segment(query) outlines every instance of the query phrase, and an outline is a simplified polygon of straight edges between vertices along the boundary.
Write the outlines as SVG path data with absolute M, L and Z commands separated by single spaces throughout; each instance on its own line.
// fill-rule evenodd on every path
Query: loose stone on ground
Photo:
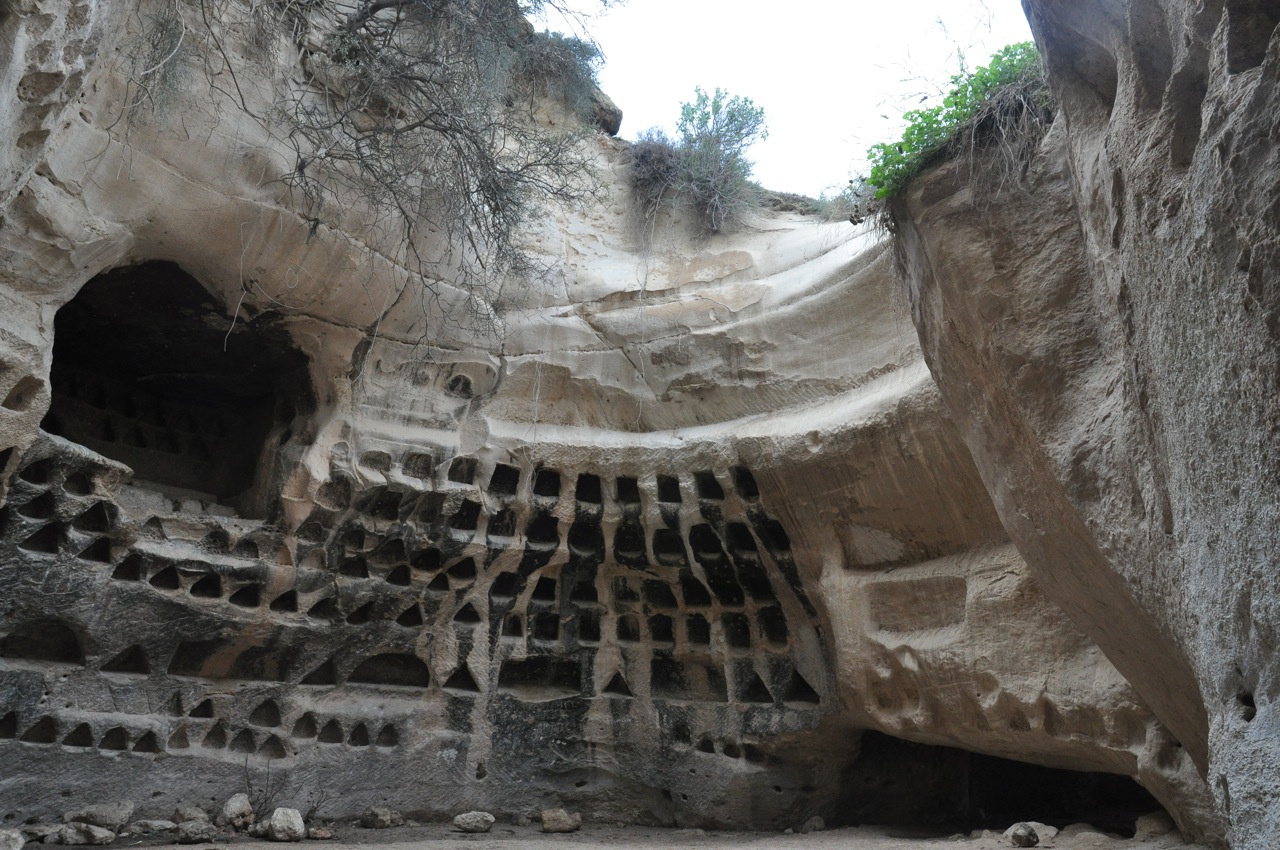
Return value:
M 181 822 L 177 825 L 176 836 L 176 841 L 181 844 L 192 844 L 212 841 L 217 835 L 217 828 L 208 820 L 193 819 Z
M 1037 831 L 1030 823 L 1022 822 L 1013 825 L 1007 829 L 1003 835 L 1010 841 L 1013 846 L 1024 848 L 1037 846 L 1041 841 Z
M 542 831 L 546 833 L 569 833 L 577 831 L 581 827 L 582 821 L 581 815 L 577 813 L 570 813 L 563 809 L 550 809 L 542 811 Z
M 110 830 L 90 824 L 78 822 L 72 822 L 62 826 L 44 837 L 44 843 L 49 844 L 78 845 L 108 845 L 116 839 L 116 833 Z
M 491 813 L 480 811 L 472 811 L 457 815 L 453 820 L 453 825 L 457 830 L 467 833 L 488 833 L 496 819 Z
M 256 819 L 252 804 L 247 794 L 240 793 L 232 796 L 224 804 L 222 808 L 219 823 L 230 827 L 238 831 L 248 830 L 254 823 Z
M 266 837 L 272 841 L 285 842 L 300 841 L 307 837 L 307 829 L 301 813 L 296 809 L 280 807 L 275 809 L 267 821 Z
M 114 803 L 89 806 L 63 815 L 63 822 L 68 823 L 84 823 L 110 830 L 118 833 L 128 822 L 134 811 L 134 803 L 127 801 L 120 801 Z

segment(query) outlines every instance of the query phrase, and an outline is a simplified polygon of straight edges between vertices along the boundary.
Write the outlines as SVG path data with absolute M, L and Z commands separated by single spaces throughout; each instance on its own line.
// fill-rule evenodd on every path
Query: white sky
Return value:
M 673 133 L 682 103 L 692 99 L 695 85 L 709 92 L 718 86 L 764 107 L 770 138 L 750 149 L 757 181 L 771 189 L 817 195 L 825 189 L 837 191 L 863 166 L 867 146 L 899 137 L 902 111 L 919 106 L 922 95 L 935 95 L 922 105 L 931 105 L 959 66 L 958 47 L 971 67 L 982 64 L 1002 45 L 1031 39 L 1019 0 L 775 0 L 629 0 L 623 5 L 593 19 L 588 27 L 607 56 L 599 83 L 624 111 L 621 136 L 631 139 L 648 127 L 659 126 Z

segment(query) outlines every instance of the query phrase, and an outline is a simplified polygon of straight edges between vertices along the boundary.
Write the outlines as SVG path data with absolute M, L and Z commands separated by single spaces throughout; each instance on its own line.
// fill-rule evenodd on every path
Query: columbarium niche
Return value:
M 92 279 L 56 316 L 52 371 L 52 402 L 42 428 L 132 467 L 135 482 L 173 496 L 231 505 L 247 516 L 264 515 L 275 485 L 263 478 L 279 466 L 272 457 L 293 435 L 293 421 L 313 408 L 306 358 L 292 343 L 286 331 L 268 315 L 231 320 L 226 309 L 192 277 L 170 262 L 153 262 L 107 272 Z

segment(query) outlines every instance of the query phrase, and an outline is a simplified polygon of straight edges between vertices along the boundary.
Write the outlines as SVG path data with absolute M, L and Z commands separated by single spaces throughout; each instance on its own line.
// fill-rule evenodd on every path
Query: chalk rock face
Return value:
M 217 827 L 211 822 L 207 820 L 188 820 L 177 825 L 176 836 L 176 841 L 181 844 L 192 844 L 212 841 L 217 834 Z
M 1161 2 L 1077 3 L 1031 0 L 1026 5 L 1063 112 L 1022 189 L 984 198 L 955 169 L 945 168 L 917 182 L 898 211 L 914 316 L 932 372 L 987 484 L 1005 526 L 1044 590 L 1092 636 L 1174 735 L 1160 761 L 1190 760 L 1206 778 L 1234 847 L 1263 847 L 1280 814 L 1276 751 L 1257 730 L 1269 729 L 1278 668 L 1271 635 L 1277 626 L 1274 527 L 1280 415 L 1277 375 L 1276 133 L 1278 61 L 1274 48 L 1275 10 L 1255 4 Z M 1205 811 L 1195 819 L 1212 836 L 1216 817 Z
M 323 797 L 326 816 L 354 817 L 375 804 L 441 817 L 478 806 L 507 816 L 562 793 L 594 819 L 781 828 L 818 811 L 833 827 L 845 813 L 915 796 L 896 771 L 930 763 L 901 739 L 1060 768 L 1133 776 L 1184 821 L 1203 808 L 1204 785 L 1167 729 L 1190 721 L 1174 712 L 1161 724 L 1107 656 L 1044 593 L 1055 576 L 1032 577 L 989 498 L 982 473 L 943 408 L 896 286 L 889 249 L 867 233 L 786 214 L 762 214 L 740 233 L 698 240 L 680 209 L 639 229 L 628 194 L 625 144 L 602 135 L 585 140 L 605 200 L 578 210 L 549 205 L 520 238 L 553 274 L 490 299 L 452 279 L 406 278 L 357 204 L 325 228 L 282 180 L 296 164 L 272 92 L 296 76 L 299 46 L 260 31 L 248 6 L 225 4 L 214 40 L 197 12 L 180 3 L 182 43 L 178 98 L 121 116 L 145 67 L 121 60 L 174 5 L 42 2 L 39 15 L 15 17 L 10 77 L 37 74 L 6 108 L 21 132 L 2 177 L 5 227 L 0 235 L 0 597 L 0 756 L 30 779 L 0 791 L 6 809 L 30 817 L 135 791 L 145 817 L 168 814 L 181 802 L 270 788 L 281 803 Z M 1135 652 L 1164 646 L 1140 607 L 1118 596 L 1112 617 L 1131 624 Z M 936 798 L 965 800 L 972 763 L 960 759 Z M 236 60 L 237 97 L 202 69 Z M 1111 571 L 1080 561 L 1103 593 Z M 870 785 L 843 785 L 851 765 Z

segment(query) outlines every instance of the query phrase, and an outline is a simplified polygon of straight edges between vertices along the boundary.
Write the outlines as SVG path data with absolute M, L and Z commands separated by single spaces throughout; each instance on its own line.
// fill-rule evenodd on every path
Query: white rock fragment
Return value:
M 491 814 L 483 811 L 472 811 L 457 815 L 453 820 L 454 829 L 467 833 L 488 833 L 497 819 Z
M 266 836 L 270 841 L 300 841 L 307 837 L 307 830 L 301 813 L 296 809 L 280 807 L 274 810 L 268 820 Z
M 153 819 L 136 820 L 128 825 L 127 832 L 133 835 L 140 835 L 164 833 L 176 831 L 178 825 L 171 820 Z
M 43 842 L 47 836 L 61 828 L 61 824 L 45 824 L 38 823 L 34 824 L 25 824 L 18 828 L 28 842 Z
M 208 820 L 194 819 L 178 823 L 176 833 L 176 841 L 181 844 L 191 844 L 211 841 L 217 836 L 217 828 Z
M 62 826 L 44 838 L 44 843 L 49 844 L 76 845 L 104 845 L 109 844 L 117 838 L 116 833 L 102 827 L 80 822 L 72 822 Z
M 1040 838 L 1035 828 L 1030 823 L 1022 822 L 1010 826 L 1002 836 L 1009 840 L 1012 846 L 1023 848 L 1034 847 L 1039 844 Z
M 228 799 L 222 806 L 219 823 L 224 824 L 238 831 L 246 831 L 253 825 L 256 819 L 252 804 L 247 794 L 237 793 Z
M 134 804 L 129 801 L 120 801 L 112 803 L 93 805 L 76 811 L 64 813 L 63 818 L 64 823 L 79 822 L 118 832 L 129 822 L 134 810 Z
M 563 809 L 551 809 L 542 811 L 542 832 L 547 833 L 568 833 L 577 831 L 581 827 L 582 819 L 579 813 L 570 813 Z

